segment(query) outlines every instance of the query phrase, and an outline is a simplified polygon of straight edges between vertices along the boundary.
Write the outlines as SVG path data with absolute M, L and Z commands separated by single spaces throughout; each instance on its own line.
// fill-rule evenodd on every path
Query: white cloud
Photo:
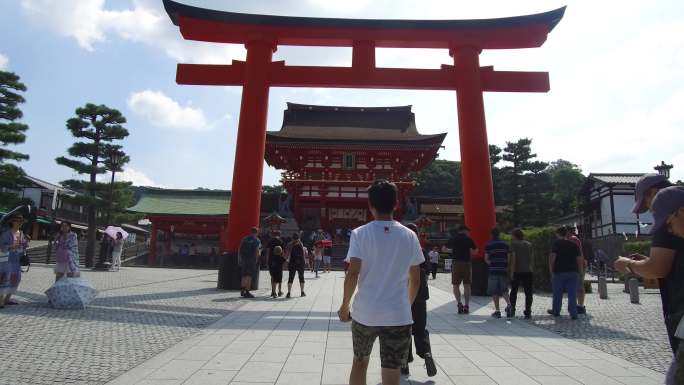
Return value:
M 0 70 L 4 70 L 8 68 L 8 65 L 9 61 L 8 57 L 2 54 L 0 54 Z
M 122 181 L 131 182 L 135 186 L 158 187 L 165 187 L 155 182 L 149 177 L 144 173 L 131 167 L 125 167 L 123 171 L 115 175 L 115 179 Z
M 178 103 L 160 91 L 145 90 L 140 92 L 132 93 L 128 100 L 128 106 L 131 110 L 147 119 L 152 125 L 163 128 L 182 129 L 197 131 L 202 131 L 210 129 L 209 125 L 203 111 L 201 109 L 188 106 L 182 106 Z
M 177 27 L 172 24 L 163 9 L 161 1 L 145 0 L 132 0 L 132 8 L 123 10 L 108 10 L 104 8 L 105 0 L 22 0 L 22 5 L 26 13 L 36 22 L 48 26 L 62 35 L 73 38 L 83 48 L 90 51 L 96 50 L 99 44 L 106 43 L 110 36 L 141 43 L 164 50 L 167 55 L 177 61 L 193 63 L 221 64 L 228 63 L 233 59 L 244 59 L 246 50 L 240 45 L 216 44 L 187 41 L 182 38 Z

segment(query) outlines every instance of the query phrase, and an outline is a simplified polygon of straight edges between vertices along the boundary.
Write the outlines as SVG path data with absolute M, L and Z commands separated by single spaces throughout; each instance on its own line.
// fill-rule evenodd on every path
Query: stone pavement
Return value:
M 4 307 L 0 312 L 0 384 L 102 384 L 188 337 L 195 335 L 203 328 L 219 320 L 245 302 L 237 293 L 216 290 L 217 271 L 201 270 L 138 268 L 122 268 L 120 272 L 99 272 L 83 271 L 83 275 L 94 283 L 100 291 L 97 299 L 85 310 L 59 310 L 50 308 L 43 293 L 55 281 L 51 268 L 34 265 L 24 276 L 17 297 L 21 305 Z
M 307 282 L 307 296 L 273 300 L 262 297 L 248 302 L 236 311 L 119 377 L 108 384 L 287 384 L 294 385 L 347 384 L 352 357 L 350 325 L 337 322 L 336 310 L 341 300 L 343 273 L 333 272 Z M 634 384 L 645 385 L 663 383 L 662 374 L 519 320 L 491 319 L 489 306 L 473 306 L 473 315 L 457 316 L 451 293 L 432 287 L 429 305 L 429 325 L 434 354 L 438 367 L 438 375 L 428 379 L 419 361 L 412 364 L 410 377 L 402 380 L 404 384 L 544 384 L 555 385 L 580 384 L 623 385 Z M 369 370 L 369 385 L 380 382 L 380 366 L 376 343 Z M 258 294 L 265 295 L 268 291 L 260 290 Z
M 629 295 L 622 292 L 623 284 L 617 283 L 608 283 L 609 297 L 606 301 L 600 299 L 597 292 L 597 285 L 593 284 L 594 293 L 587 295 L 585 301 L 588 312 L 587 316 L 580 316 L 579 321 L 571 321 L 567 316 L 556 319 L 547 315 L 546 310 L 551 307 L 551 297 L 547 294 L 535 294 L 533 305 L 533 316 L 530 323 L 560 335 L 637 364 L 665 373 L 669 365 L 672 355 L 663 321 L 661 301 L 658 290 L 641 288 L 640 305 L 630 304 Z M 429 283 L 446 291 L 451 291 L 450 274 L 438 274 L 437 280 L 430 280 Z M 475 297 L 474 301 L 481 306 L 492 306 L 490 297 Z M 524 309 L 524 295 L 521 289 L 518 295 L 518 314 Z

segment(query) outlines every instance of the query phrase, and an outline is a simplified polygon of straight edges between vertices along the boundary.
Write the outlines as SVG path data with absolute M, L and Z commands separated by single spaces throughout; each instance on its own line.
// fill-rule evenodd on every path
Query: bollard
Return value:
M 601 275 L 598 279 L 598 290 L 600 298 L 601 299 L 608 299 L 607 282 L 606 277 Z
M 630 294 L 630 300 L 632 304 L 639 304 L 639 282 L 637 278 L 630 278 L 628 282 Z

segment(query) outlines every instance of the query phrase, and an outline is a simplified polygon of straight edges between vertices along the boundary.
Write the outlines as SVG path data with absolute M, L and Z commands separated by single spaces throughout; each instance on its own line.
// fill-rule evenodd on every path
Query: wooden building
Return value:
M 649 212 L 638 215 L 631 212 L 634 203 L 635 184 L 644 173 L 590 173 L 584 185 L 580 191 L 580 197 L 582 204 L 581 227 L 580 231 L 588 238 L 598 238 L 615 234 L 633 235 L 640 233 L 641 225 L 652 224 L 653 218 Z
M 293 214 L 300 227 L 304 230 L 322 228 L 332 234 L 338 234 L 372 220 L 367 205 L 367 188 L 375 179 L 386 179 L 395 183 L 399 190 L 399 202 L 403 202 L 415 185 L 410 174 L 426 167 L 436 156 L 446 134 L 423 135 L 418 132 L 411 106 L 389 107 L 351 107 L 307 105 L 288 103 L 280 130 L 267 132 L 265 160 L 271 166 L 283 170 L 282 184 L 289 193 L 286 206 Z M 396 217 L 400 220 L 404 212 L 404 206 L 397 207 Z

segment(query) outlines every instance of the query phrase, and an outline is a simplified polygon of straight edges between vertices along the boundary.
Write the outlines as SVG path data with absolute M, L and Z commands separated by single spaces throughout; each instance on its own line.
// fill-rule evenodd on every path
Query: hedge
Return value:
M 546 227 L 542 228 L 534 228 L 522 230 L 526 238 L 532 245 L 532 260 L 534 280 L 534 285 L 535 289 L 550 292 L 551 290 L 551 279 L 549 271 L 549 255 L 551 250 L 551 246 L 553 242 L 557 237 L 555 228 L 551 227 Z
M 624 256 L 628 256 L 636 253 L 648 256 L 650 251 L 651 243 L 650 241 L 637 241 L 633 242 L 626 242 L 623 244 Z

